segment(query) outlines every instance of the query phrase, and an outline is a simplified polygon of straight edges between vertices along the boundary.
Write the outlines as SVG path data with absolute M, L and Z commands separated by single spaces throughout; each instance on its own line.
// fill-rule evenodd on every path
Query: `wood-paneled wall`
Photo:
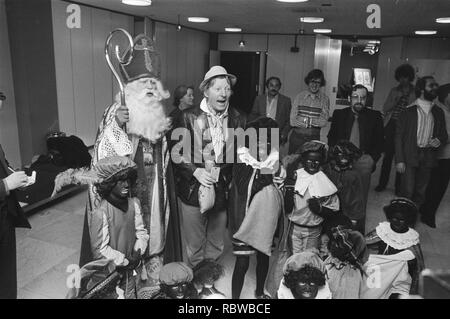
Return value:
M 70 135 L 74 134 L 81 138 L 87 146 L 94 143 L 96 131 L 104 111 L 113 101 L 118 91 L 118 87 L 107 65 L 104 54 L 104 44 L 109 33 L 116 28 L 123 28 L 134 35 L 134 18 L 129 16 L 84 6 L 80 6 L 81 10 L 81 28 L 69 29 L 66 24 L 67 16 L 66 9 L 69 3 L 57 0 L 53 0 L 52 4 L 55 59 L 57 86 L 58 112 L 60 129 Z
M 281 91 L 284 95 L 291 97 L 292 101 L 298 93 L 306 89 L 306 85 L 304 82 L 304 78 L 307 74 L 314 66 L 315 36 L 299 36 L 298 39 L 297 44 L 300 50 L 297 54 L 290 51 L 290 48 L 294 46 L 294 36 L 290 35 L 271 35 L 270 34 L 268 44 L 267 70 L 266 72 L 267 76 L 276 76 L 280 77 L 283 84 Z
M 51 0 L 43 0 L 30 1 L 22 0 L 5 0 L 6 8 L 14 87 L 14 91 L 21 158 L 23 164 L 29 164 L 34 155 L 47 153 L 46 140 L 46 134 L 59 128 L 58 117 L 54 56 Z
M 0 143 L 6 154 L 8 160 L 13 167 L 18 167 L 22 165 L 19 146 L 18 125 L 17 121 L 12 69 L 6 16 L 5 5 L 5 0 L 0 0 L 0 82 L 0 92 L 3 92 L 7 98 L 3 103 L 3 106 L 0 112 Z
M 175 26 L 163 23 L 156 22 L 155 27 L 155 42 L 161 56 L 161 78 L 166 88 L 173 94 L 174 89 L 179 85 L 193 85 L 195 89 L 195 103 L 200 104 L 202 96 L 198 88 L 203 79 L 208 67 L 209 62 L 209 35 L 208 33 L 185 28 L 178 32 Z M 172 104 L 173 95 L 171 98 L 168 104 Z

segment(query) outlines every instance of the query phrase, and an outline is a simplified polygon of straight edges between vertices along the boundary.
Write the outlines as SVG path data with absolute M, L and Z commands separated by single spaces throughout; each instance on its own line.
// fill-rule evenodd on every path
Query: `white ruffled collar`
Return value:
M 389 222 L 381 222 L 376 228 L 376 232 L 379 238 L 389 246 L 397 250 L 403 250 L 420 243 L 419 242 L 419 236 L 418 232 L 411 228 L 407 232 L 403 233 L 397 233 L 392 230 Z
M 295 185 L 295 190 L 302 196 L 304 196 L 307 190 L 308 190 L 311 197 L 324 197 L 333 195 L 337 192 L 337 188 L 325 174 L 321 171 L 313 175 L 310 174 L 304 170 L 304 167 L 296 171 L 297 177 Z

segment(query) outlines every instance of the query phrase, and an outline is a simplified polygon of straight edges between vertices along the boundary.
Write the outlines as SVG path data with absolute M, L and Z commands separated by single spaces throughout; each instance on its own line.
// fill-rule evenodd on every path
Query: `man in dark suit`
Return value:
M 351 107 L 346 108 L 334 111 L 331 125 L 328 135 L 328 143 L 330 147 L 335 145 L 341 140 L 347 140 L 359 147 L 363 154 L 354 164 L 354 168 L 361 176 L 363 187 L 363 192 L 364 212 L 366 211 L 367 201 L 370 184 L 371 176 L 375 168 L 376 163 L 380 157 L 382 152 L 384 140 L 383 133 L 383 120 L 382 122 L 381 112 L 366 108 L 366 104 L 368 89 L 362 85 L 354 85 L 350 99 Z M 365 225 L 365 218 L 363 218 L 357 228 L 364 233 Z
M 281 80 L 277 77 L 272 76 L 266 80 L 266 94 L 259 95 L 255 99 L 252 110 L 249 117 L 250 122 L 260 117 L 270 117 L 276 121 L 280 129 L 280 141 L 281 145 L 287 142 L 289 132 L 291 128 L 290 125 L 290 114 L 292 105 L 290 98 L 279 93 L 281 86 Z
M 448 137 L 446 129 L 445 117 L 443 111 L 432 102 L 436 98 L 438 85 L 433 77 L 429 76 L 425 76 L 417 80 L 415 88 L 415 92 L 418 99 L 400 115 L 396 128 L 395 145 L 396 167 L 398 172 L 402 174 L 401 195 L 412 200 L 420 207 L 424 201 L 426 188 L 429 181 L 432 168 L 437 164 L 436 157 L 438 148 L 447 141 Z
M 26 185 L 28 181 L 27 175 L 22 171 L 14 172 L 9 166 L 2 148 L 0 144 L 0 299 L 13 299 L 17 298 L 17 280 L 16 257 L 16 241 L 15 228 L 20 227 L 31 228 L 22 210 L 19 205 L 15 195 L 14 190 Z M 2 100 L 0 100 L 0 110 L 1 108 Z

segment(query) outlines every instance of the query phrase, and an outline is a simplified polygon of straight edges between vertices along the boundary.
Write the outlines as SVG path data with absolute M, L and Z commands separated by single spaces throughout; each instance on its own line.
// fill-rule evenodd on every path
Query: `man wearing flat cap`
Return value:
M 230 74 L 222 66 L 214 66 L 206 73 L 200 88 L 204 96 L 199 109 L 183 111 L 180 122 L 181 128 L 183 132 L 182 139 L 192 146 L 189 151 L 175 156 L 172 149 L 172 159 L 175 165 L 178 201 L 181 210 L 182 228 L 185 244 L 188 264 L 193 267 L 205 258 L 217 259 L 221 256 L 224 246 L 224 237 L 227 219 L 226 208 L 228 187 L 231 179 L 232 167 L 235 157 L 234 146 L 232 142 L 234 137 L 227 134 L 230 128 L 245 128 L 246 119 L 235 109 L 229 105 L 232 89 L 237 80 L 235 76 Z M 215 197 L 214 202 L 210 209 L 202 213 L 200 209 L 199 194 L 199 189 L 210 189 L 214 189 Z M 208 157 L 204 155 L 203 150 L 210 150 Z M 172 135 L 172 139 L 181 137 Z

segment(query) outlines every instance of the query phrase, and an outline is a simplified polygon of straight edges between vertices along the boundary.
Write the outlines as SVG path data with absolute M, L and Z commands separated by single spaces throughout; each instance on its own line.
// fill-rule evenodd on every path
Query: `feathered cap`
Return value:
M 147 77 L 159 79 L 161 70 L 159 53 L 157 52 L 153 42 L 150 38 L 143 34 L 139 34 L 134 40 L 134 53 L 131 62 L 127 65 L 120 65 L 120 71 L 126 83 L 128 83 L 138 79 Z M 125 54 L 126 58 L 130 54 L 129 50 Z
M 320 141 L 316 140 L 313 140 L 306 142 L 300 147 L 296 153 L 302 155 L 303 157 L 306 153 L 313 152 L 317 152 L 321 154 L 323 159 L 323 161 L 325 161 L 327 156 L 327 145 L 324 143 Z
M 54 189 L 51 197 L 55 196 L 63 187 L 70 185 L 83 185 L 100 183 L 127 169 L 135 169 L 136 165 L 130 158 L 123 156 L 112 156 L 99 160 L 93 169 L 86 168 L 74 169 L 69 169 L 61 173 L 56 176 Z
M 125 170 L 130 169 L 135 169 L 136 165 L 129 157 L 121 156 L 113 156 L 102 159 L 98 161 L 94 168 L 96 174 L 99 182 L 104 181 Z

